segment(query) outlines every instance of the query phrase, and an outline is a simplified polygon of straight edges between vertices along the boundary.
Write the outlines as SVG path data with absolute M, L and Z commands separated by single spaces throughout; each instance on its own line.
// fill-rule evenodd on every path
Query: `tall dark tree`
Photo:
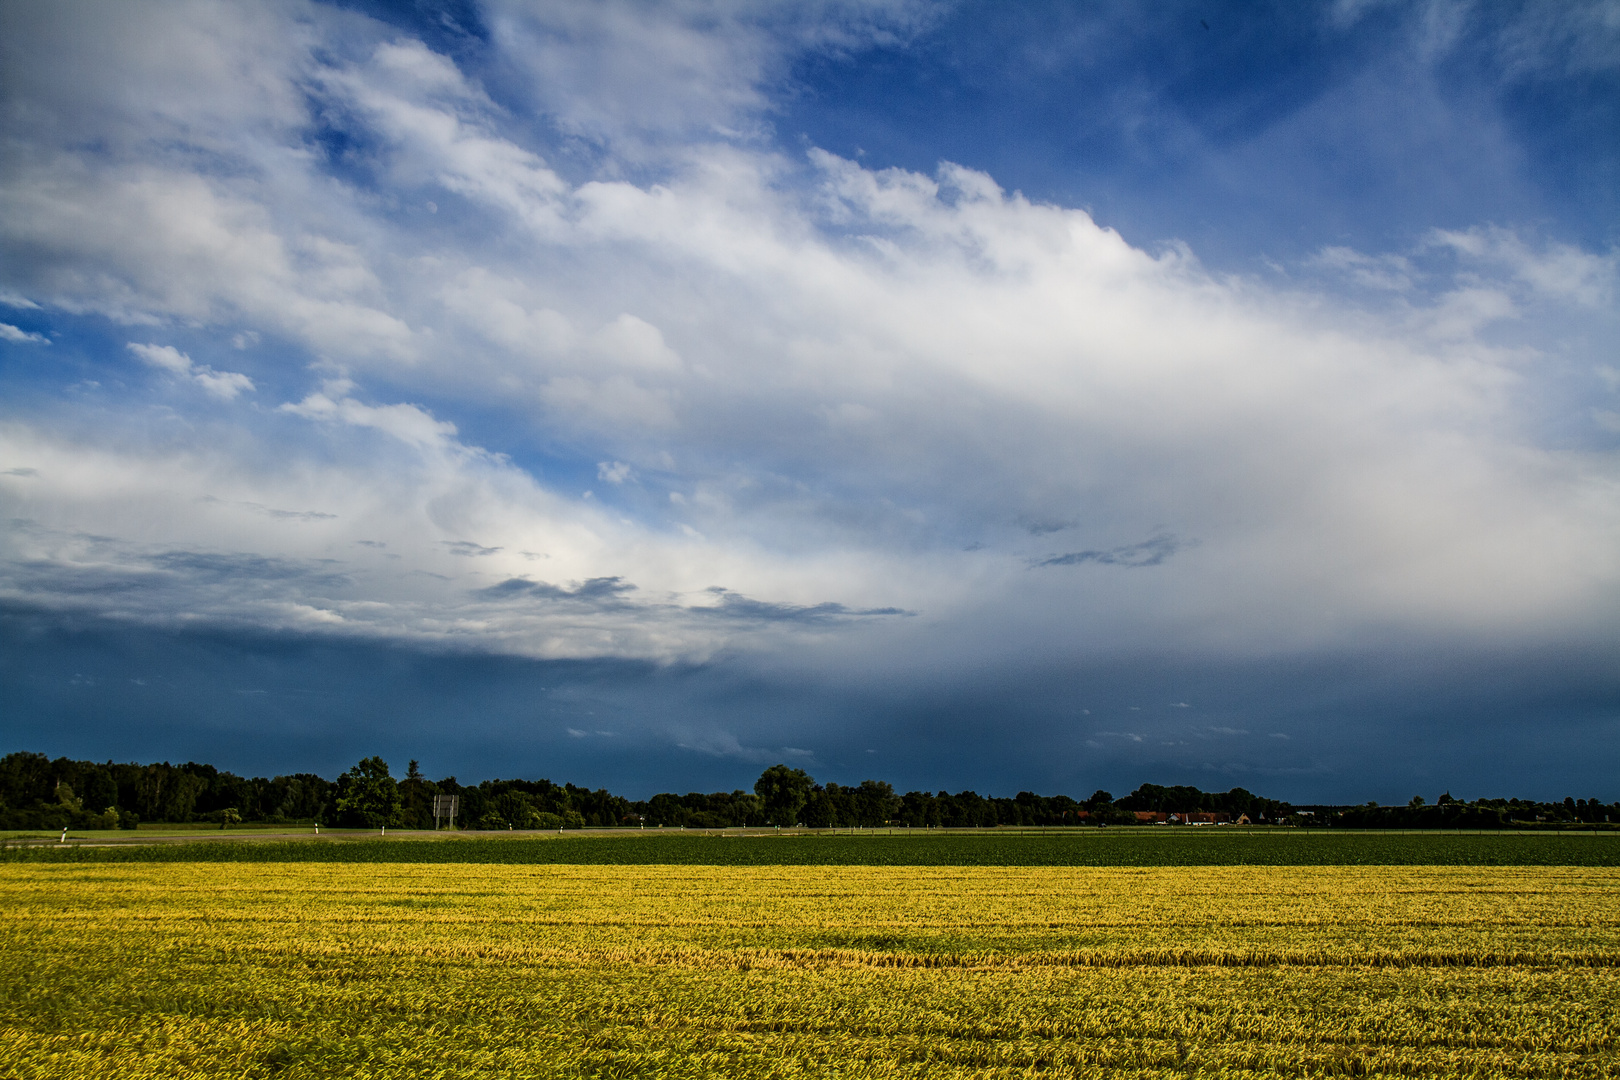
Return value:
M 782 763 L 766 769 L 756 782 L 754 790 L 761 800 L 762 808 L 769 823 L 776 825 L 793 825 L 799 821 L 799 813 L 805 806 L 814 787 L 814 779 L 801 769 L 792 769 Z
M 898 814 L 902 801 L 887 781 L 864 780 L 852 793 L 857 819 L 860 824 L 871 827 L 880 826 L 894 819 Z
M 388 764 L 380 757 L 374 756 L 362 760 L 339 778 L 336 808 L 340 824 L 371 828 L 400 824 L 402 799 L 398 786 L 390 776 Z
M 433 827 L 432 800 L 437 791 L 425 778 L 420 771 L 418 760 L 409 761 L 406 778 L 399 783 L 402 802 L 401 822 L 404 827 L 415 829 L 429 829 Z
M 802 811 L 802 821 L 811 828 L 828 828 L 841 824 L 835 803 L 829 796 L 827 791 L 818 787 L 810 795 Z

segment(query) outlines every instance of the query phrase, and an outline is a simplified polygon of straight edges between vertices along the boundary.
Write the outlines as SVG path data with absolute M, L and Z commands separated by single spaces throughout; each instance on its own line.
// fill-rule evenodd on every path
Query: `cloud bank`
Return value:
M 983 172 L 946 161 L 929 173 L 882 167 L 776 137 L 775 98 L 797 57 L 905 44 L 932 16 L 908 5 L 489 4 L 456 49 L 346 10 L 289 2 L 244 7 L 197 1 L 141 9 L 13 3 L 3 13 L 7 153 L 0 167 L 0 254 L 6 303 L 77 338 L 96 370 L 46 403 L 7 409 L 0 424 L 0 599 L 33 610 L 163 629 L 205 625 L 548 659 L 751 664 L 870 677 L 1097 661 L 1144 647 L 1191 657 L 1262 658 L 1415 641 L 1460 648 L 1620 641 L 1620 477 L 1612 355 L 1618 258 L 1488 222 L 1414 236 L 1398 251 L 1329 246 L 1270 276 L 1210 270 L 1183 244 L 1147 250 L 1076 208 L 1031 201 Z M 0 340 L 26 350 L 51 339 L 4 323 Z M 1546 28 L 1520 42 L 1524 56 L 1557 46 Z

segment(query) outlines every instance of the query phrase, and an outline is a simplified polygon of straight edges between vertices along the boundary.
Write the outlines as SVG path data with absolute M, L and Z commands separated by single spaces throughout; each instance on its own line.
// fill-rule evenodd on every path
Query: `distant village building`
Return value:
M 1139 812 L 1137 816 L 1139 820 L 1173 824 L 1204 825 L 1232 824 L 1231 815 L 1221 812 L 1181 811 L 1167 814 L 1148 814 Z M 1242 823 L 1248 823 L 1248 818 L 1244 814 Z

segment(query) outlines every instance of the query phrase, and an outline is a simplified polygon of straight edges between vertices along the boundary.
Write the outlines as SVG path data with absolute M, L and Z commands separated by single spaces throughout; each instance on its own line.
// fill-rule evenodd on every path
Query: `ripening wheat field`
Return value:
M 1238 867 L 1154 868 L 564 866 L 176 863 L 0 866 L 0 1077 L 483 1077 L 1448 1076 L 1620 1076 L 1620 874 L 1609 868 Z

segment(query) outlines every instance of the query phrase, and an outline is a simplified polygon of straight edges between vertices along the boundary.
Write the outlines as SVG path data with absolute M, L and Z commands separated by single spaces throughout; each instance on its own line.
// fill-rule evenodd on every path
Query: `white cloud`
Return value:
M 1451 249 L 1475 266 L 1487 267 L 1509 275 L 1547 299 L 1581 307 L 1595 308 L 1613 305 L 1620 276 L 1620 253 L 1592 254 L 1566 244 L 1546 243 L 1537 248 L 1515 232 L 1498 227 L 1478 227 L 1468 230 L 1436 230 L 1429 239 L 1432 245 Z
M 500 0 L 490 5 L 488 20 L 502 51 L 530 82 L 535 107 L 546 111 L 565 133 L 611 147 L 633 160 L 664 142 L 760 136 L 770 107 L 764 86 L 782 77 L 793 58 L 808 49 L 838 49 L 870 41 L 899 42 L 943 13 L 937 6 L 902 0 L 834 0 L 808 3 L 656 4 L 625 2 L 527 4 Z
M 0 322 L 0 341 L 7 341 L 15 343 L 50 344 L 49 339 L 41 333 L 24 331 L 16 326 Z
M 666 344 L 659 329 L 632 315 L 622 314 L 593 335 L 593 345 L 606 360 L 630 367 L 655 371 L 678 372 L 683 366 L 680 356 Z
M 209 394 L 222 400 L 231 400 L 243 392 L 250 392 L 255 389 L 254 384 L 250 378 L 240 373 L 228 372 L 218 372 L 205 367 L 193 372 L 193 380 Z
M 1581 0 L 1557 5 L 1530 5 L 1523 9 L 1499 33 L 1498 48 L 1502 63 L 1509 78 L 1528 81 L 1547 75 L 1580 75 L 1620 67 L 1620 8 L 1611 0 Z
M 1344 273 L 1352 280 L 1365 287 L 1396 292 L 1406 292 L 1413 287 L 1413 270 L 1408 259 L 1400 255 L 1386 254 L 1376 257 L 1367 255 L 1343 246 L 1330 246 L 1322 249 L 1311 261 L 1314 265 Z
M 1482 329 L 1494 323 L 1513 318 L 1520 310 L 1506 291 L 1495 288 L 1465 287 L 1444 294 L 1434 307 L 1421 310 L 1414 321 L 1435 338 L 1448 341 L 1465 341 L 1476 337 Z
M 438 420 L 418 406 L 403 403 L 379 406 L 366 405 L 347 395 L 354 385 L 345 380 L 327 383 L 321 392 L 311 393 L 299 402 L 282 404 L 279 410 L 310 419 L 333 422 L 378 430 L 408 445 L 421 449 L 464 449 L 454 442 L 457 427 L 452 423 Z
M 195 365 L 190 357 L 171 346 L 160 346 L 130 342 L 127 347 L 148 364 L 177 376 L 188 377 L 210 395 L 223 401 L 232 401 L 241 393 L 255 391 L 255 385 L 249 377 L 241 373 L 216 371 L 207 365 Z
M 145 362 L 175 375 L 190 375 L 192 368 L 192 361 L 188 356 L 171 346 L 159 346 L 130 342 L 127 347 Z

